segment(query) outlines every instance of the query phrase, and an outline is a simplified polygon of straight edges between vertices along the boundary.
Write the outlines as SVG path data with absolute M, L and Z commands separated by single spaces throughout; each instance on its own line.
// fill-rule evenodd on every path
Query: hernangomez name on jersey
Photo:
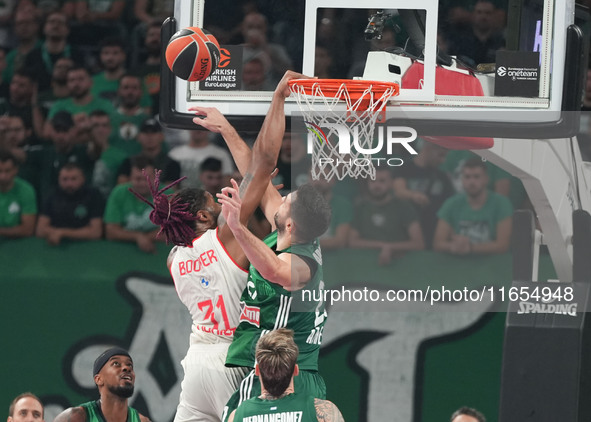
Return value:
M 285 327 L 294 330 L 294 339 L 299 349 L 298 364 L 301 370 L 318 371 L 318 355 L 322 339 L 322 334 L 327 315 L 323 301 L 317 302 L 305 302 L 301 296 L 304 290 L 316 292 L 305 297 L 322 298 L 323 279 L 321 250 L 317 238 L 313 243 L 293 245 L 286 249 L 279 251 L 275 250 L 277 242 L 277 232 L 273 232 L 264 239 L 265 244 L 275 251 L 276 256 L 286 252 L 314 260 L 317 265 L 311 279 L 303 289 L 291 292 L 279 285 L 265 280 L 251 264 L 249 271 L 247 286 L 242 295 L 240 321 L 229 349 L 226 362 L 226 366 L 239 366 L 254 367 L 256 343 L 261 336 L 272 330 Z
M 170 270 L 179 297 L 182 303 L 188 308 L 193 320 L 192 339 L 204 342 L 219 342 L 220 337 L 230 342 L 239 322 L 240 309 L 239 303 L 242 292 L 246 285 L 248 272 L 240 267 L 230 256 L 219 239 L 217 228 L 207 231 L 199 237 L 193 240 L 192 246 L 186 247 L 178 247 L 172 262 Z
M 234 421 L 279 421 L 318 422 L 314 396 L 302 394 L 296 392 L 275 400 L 262 399 L 257 397 L 244 401 L 236 410 L 234 417 Z

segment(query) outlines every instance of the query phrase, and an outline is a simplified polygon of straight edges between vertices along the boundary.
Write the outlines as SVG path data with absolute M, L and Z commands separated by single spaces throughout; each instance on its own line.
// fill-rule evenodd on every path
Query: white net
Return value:
M 297 80 L 292 82 L 291 89 L 301 111 L 308 130 L 308 149 L 312 148 L 312 165 L 311 172 L 314 180 L 322 179 L 329 180 L 336 176 L 340 181 L 347 176 L 353 178 L 375 178 L 376 171 L 372 158 L 374 139 L 375 124 L 390 98 L 398 93 L 398 85 L 369 81 L 347 80 L 340 81 L 332 80 L 302 80 L 305 84 Z

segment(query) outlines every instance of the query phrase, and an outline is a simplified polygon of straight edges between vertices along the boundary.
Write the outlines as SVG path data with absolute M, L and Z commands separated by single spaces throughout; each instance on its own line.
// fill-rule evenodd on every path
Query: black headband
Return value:
M 125 349 L 118 347 L 113 347 L 108 349 L 101 354 L 95 361 L 93 367 L 93 376 L 98 374 L 102 368 L 108 361 L 111 357 L 119 355 L 126 356 L 132 358 L 129 354 Z

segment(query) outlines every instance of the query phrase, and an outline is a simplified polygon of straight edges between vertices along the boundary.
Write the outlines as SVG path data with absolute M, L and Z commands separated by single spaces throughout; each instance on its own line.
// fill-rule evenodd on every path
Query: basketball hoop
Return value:
M 359 151 L 372 148 L 375 125 L 390 98 L 399 94 L 399 85 L 396 83 L 377 81 L 338 79 L 294 79 L 289 82 L 290 89 L 304 117 L 306 126 L 311 133 L 307 138 L 312 140 L 312 179 L 317 180 L 322 176 L 328 181 L 335 176 L 341 181 L 346 175 L 353 178 L 368 177 L 374 179 L 376 173 L 371 154 Z M 339 146 L 339 132 L 337 126 L 341 128 L 346 127 L 350 133 L 352 146 L 349 153 L 341 153 Z

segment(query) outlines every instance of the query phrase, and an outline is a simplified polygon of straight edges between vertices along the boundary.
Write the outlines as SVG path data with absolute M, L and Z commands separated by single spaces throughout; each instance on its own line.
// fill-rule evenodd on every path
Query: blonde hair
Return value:
M 293 330 L 282 328 L 270 332 L 260 338 L 257 344 L 255 355 L 259 369 L 261 379 L 266 390 L 273 396 L 278 397 L 286 390 L 290 383 L 295 367 L 299 353 L 299 350 L 293 339 Z

